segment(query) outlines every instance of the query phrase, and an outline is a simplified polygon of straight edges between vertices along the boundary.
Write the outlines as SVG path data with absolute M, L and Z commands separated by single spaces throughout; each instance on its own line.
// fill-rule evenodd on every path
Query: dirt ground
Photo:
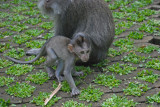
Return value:
M 151 104 L 147 103 L 147 101 L 146 97 L 155 94 L 160 91 L 160 75 L 155 83 L 151 83 L 140 80 L 134 78 L 137 74 L 137 73 L 143 69 L 152 70 L 156 74 L 160 74 L 160 70 L 156 70 L 151 68 L 139 67 L 139 65 L 144 64 L 151 60 L 152 59 L 148 59 L 144 62 L 139 62 L 141 63 L 139 64 L 134 64 L 130 62 L 125 62 L 121 60 L 127 53 L 122 53 L 121 55 L 113 57 L 108 57 L 106 58 L 110 61 L 104 66 L 109 66 L 113 64 L 118 62 L 121 63 L 131 64 L 138 69 L 129 74 L 125 75 L 114 74 L 116 78 L 117 79 L 122 80 L 122 83 L 117 87 L 110 89 L 109 88 L 102 85 L 99 85 L 93 82 L 99 73 L 100 74 L 104 74 L 103 67 L 98 67 L 90 66 L 90 67 L 93 71 L 95 71 L 90 74 L 89 74 L 83 79 L 77 78 L 79 77 L 74 77 L 75 81 L 76 80 L 84 81 L 77 86 L 80 90 L 87 87 L 91 84 L 95 86 L 95 88 L 100 88 L 100 91 L 104 92 L 104 93 L 99 101 L 95 102 L 90 101 L 92 102 L 83 101 L 79 100 L 78 96 L 74 97 L 71 97 L 70 93 L 62 92 L 64 91 L 59 91 L 55 96 L 62 97 L 59 101 L 54 104 L 53 106 L 58 107 L 62 106 L 62 103 L 67 102 L 65 101 L 73 100 L 87 105 L 91 103 L 92 103 L 92 107 L 99 107 L 106 99 L 111 97 L 111 95 L 116 94 L 116 95 L 125 96 L 129 99 L 133 99 L 133 101 L 138 102 L 137 107 L 146 107 L 150 105 L 154 107 L 156 107 L 160 106 L 159 104 L 155 102 Z M 36 87 L 36 89 L 33 93 L 31 97 L 22 98 L 18 97 L 13 96 L 15 95 L 9 95 L 5 90 L 9 87 L 7 86 L 0 87 L 0 98 L 7 100 L 10 99 L 11 103 L 11 104 L 15 104 L 18 107 L 23 107 L 21 106 L 25 105 L 28 107 L 35 107 L 36 105 L 29 102 L 33 99 L 33 96 L 37 96 L 38 95 L 40 91 L 45 92 L 50 92 L 54 90 L 53 86 L 52 85 L 53 81 L 56 81 L 56 79 L 54 80 L 49 80 L 43 84 L 41 85 L 35 84 L 31 82 L 29 84 Z M 135 81 L 142 83 L 147 83 L 149 88 L 150 87 L 152 88 L 150 89 L 139 97 L 138 96 L 126 95 L 123 91 L 128 85 L 128 83 L 132 82 L 136 82 Z M 8 29 L 9 25 L 2 27 L 0 25 L 0 34 L 2 34 L 2 32 L 9 31 L 13 33 L 14 34 L 10 35 L 0 38 L 0 43 L 10 43 L 13 49 L 14 48 L 24 48 L 24 52 L 30 49 L 31 48 L 26 47 L 25 44 L 26 43 L 18 44 L 11 40 L 13 40 L 13 36 L 18 34 L 22 34 L 26 30 L 23 30 L 19 32 Z M 29 74 L 33 74 L 41 70 L 45 72 L 46 72 L 43 67 L 45 63 L 43 63 L 39 65 L 32 65 L 35 67 L 33 71 L 23 75 L 19 76 L 9 75 L 5 73 L 5 72 L 8 67 L 0 68 L 0 77 L 3 76 L 8 77 L 13 77 L 15 78 L 15 82 L 14 82 L 9 85 L 13 85 L 17 82 L 22 83 L 22 82 L 26 82 L 25 79 Z M 160 47 L 160 36 L 157 36 L 153 33 L 145 33 L 146 36 L 143 39 L 137 40 L 134 39 L 134 46 L 137 47 L 146 46 L 151 44 Z M 139 26 L 140 23 L 145 23 L 147 20 L 152 19 L 160 20 L 160 14 L 156 14 L 154 15 L 148 16 L 148 19 L 143 21 L 144 22 L 137 22 L 131 27 L 119 35 L 116 35 L 114 42 L 120 39 L 124 38 L 132 31 L 136 31 Z M 160 1 L 158 0 L 153 0 L 155 1 L 151 4 L 142 8 L 141 9 L 141 10 L 146 9 L 151 9 L 156 11 L 160 11 Z M 159 55 L 160 57 L 160 53 L 157 52 L 159 51 L 154 51 L 153 53 L 147 54 L 137 52 L 137 55 L 144 56 L 151 56 L 151 58 L 156 58 L 160 60 Z M 41 37 L 43 36 L 48 32 L 54 29 L 53 27 L 52 29 L 46 30 L 43 33 L 36 37 L 33 37 L 32 40 L 45 40 Z M 12 14 L 12 10 L 10 6 L 9 8 L 0 8 L 0 15 L 1 13 L 2 12 L 6 12 L 10 14 Z M 41 29 L 43 28 L 39 28 L 40 24 L 33 25 L 29 24 L 27 24 L 28 28 L 26 29 L 34 29 L 36 28 Z M 13 0 L 8 0 L 6 1 L 2 0 L 1 2 L 0 0 L 0 5 L 8 3 L 12 5 L 13 6 L 17 6 L 17 5 L 10 2 Z M 5 60 L 4 54 L 10 49 L 8 49 L 3 52 L 0 52 L 0 58 L 4 58 Z M 6 21 L 8 17 L 0 17 L 0 24 L 4 21 Z M 27 15 L 25 15 L 29 17 L 27 18 L 31 18 L 38 17 L 35 15 L 31 16 Z M 42 22 L 50 20 L 50 19 L 41 18 Z M 111 48 L 116 49 L 118 48 L 113 45 L 112 44 Z M 29 0 L 32 2 L 36 3 L 36 0 Z M 105 73 L 108 75 L 112 74 L 112 72 L 107 72 L 109 73 Z M 26 19 L 20 21 L 20 23 L 23 23 Z M 23 15 L 23 12 L 19 12 L 18 14 Z M 119 9 L 118 7 L 117 9 L 111 11 L 118 11 Z M 35 5 L 34 9 L 38 10 L 36 6 Z M 21 60 L 28 56 L 25 55 Z M 109 4 L 114 2 L 114 0 L 113 1 L 108 3 Z M 118 19 L 118 23 L 122 20 Z M 13 26 L 16 23 L 12 23 Z

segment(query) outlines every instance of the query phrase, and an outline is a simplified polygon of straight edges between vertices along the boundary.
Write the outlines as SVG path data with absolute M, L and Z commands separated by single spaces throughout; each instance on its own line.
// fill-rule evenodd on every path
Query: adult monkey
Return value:
M 88 61 L 88 65 L 89 64 L 97 63 L 102 60 L 106 57 L 106 54 L 113 40 L 115 33 L 115 28 L 113 19 L 112 14 L 104 0 L 40 0 L 38 4 L 39 9 L 43 12 L 42 13 L 46 14 L 54 18 L 55 26 L 55 36 L 58 35 L 63 35 L 67 37 L 72 38 L 72 36 L 79 32 L 82 32 L 90 39 L 92 47 L 90 58 Z M 27 52 L 27 54 L 31 54 L 30 55 L 39 53 L 39 49 L 32 49 Z

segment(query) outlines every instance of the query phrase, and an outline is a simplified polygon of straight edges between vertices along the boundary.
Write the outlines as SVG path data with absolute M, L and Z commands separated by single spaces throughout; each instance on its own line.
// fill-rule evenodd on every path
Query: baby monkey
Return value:
M 45 62 L 47 73 L 48 71 L 48 76 L 51 78 L 55 76 L 58 80 L 60 82 L 62 81 L 62 77 L 61 74 L 63 74 L 65 79 L 66 79 L 69 84 L 72 91 L 71 95 L 78 95 L 80 92 L 77 88 L 74 81 L 72 77 L 72 75 L 77 76 L 83 75 L 83 72 L 76 72 L 74 68 L 76 58 L 79 58 L 81 61 L 86 62 L 88 61 L 90 54 L 91 50 L 91 46 L 90 41 L 86 36 L 84 33 L 76 33 L 74 37 L 75 38 L 70 39 L 66 37 L 62 36 L 55 36 L 49 39 L 43 46 L 40 50 L 39 54 L 33 59 L 29 61 L 23 61 L 17 60 L 13 58 L 6 56 L 8 59 L 12 61 L 17 63 L 26 64 L 31 63 L 37 60 L 42 56 L 46 56 L 47 58 L 46 62 Z M 58 62 L 57 68 L 55 73 L 54 75 L 54 71 L 52 68 L 56 61 L 58 61 Z

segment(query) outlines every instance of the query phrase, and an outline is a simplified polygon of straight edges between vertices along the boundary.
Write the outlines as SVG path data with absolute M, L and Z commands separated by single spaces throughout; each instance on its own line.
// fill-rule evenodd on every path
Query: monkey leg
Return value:
M 47 58 L 46 65 L 46 69 L 48 73 L 49 78 L 53 79 L 55 77 L 54 70 L 53 71 L 52 67 L 55 63 L 57 59 L 57 55 L 55 53 L 53 49 L 49 48 L 47 50 L 46 48 L 47 54 Z
M 26 55 L 36 55 L 40 52 L 40 48 L 36 49 L 31 49 L 26 52 Z
M 61 75 L 62 72 L 64 67 L 64 62 L 61 60 L 59 60 L 57 68 L 55 73 L 56 77 L 57 78 L 59 82 L 63 81 L 63 77 Z
M 72 76 L 71 73 L 74 67 L 73 68 L 74 64 L 74 60 L 68 59 L 70 60 L 66 60 L 65 62 L 64 71 L 63 73 L 65 78 L 69 84 L 71 89 L 72 89 L 71 96 L 78 95 L 80 92 L 76 86 Z

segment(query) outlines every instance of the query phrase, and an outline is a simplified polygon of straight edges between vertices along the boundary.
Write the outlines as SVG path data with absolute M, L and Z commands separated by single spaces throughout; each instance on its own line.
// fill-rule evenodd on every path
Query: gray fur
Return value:
M 72 95 L 76 95 L 80 93 L 80 91 L 78 90 L 72 77 L 72 74 L 77 76 L 82 75 L 83 75 L 83 72 L 77 72 L 74 70 L 75 62 L 75 58 L 77 57 L 81 60 L 85 62 L 86 61 L 88 61 L 90 53 L 90 44 L 88 40 L 86 39 L 84 34 L 83 33 L 79 33 L 71 40 L 63 36 L 55 36 L 48 40 L 43 46 L 40 50 L 40 52 L 33 60 L 27 61 L 23 61 L 17 60 L 13 58 L 6 56 L 8 59 L 18 63 L 26 64 L 31 63 L 37 60 L 42 56 L 46 56 L 47 58 L 46 63 L 45 61 L 46 69 L 47 73 L 48 71 L 48 75 L 51 79 L 52 78 L 56 75 L 57 78 L 60 83 L 63 79 L 61 75 L 61 73 L 63 73 L 65 78 L 69 84 L 72 90 L 71 96 Z M 55 74 L 53 70 L 52 67 L 55 63 L 57 61 L 58 61 L 58 65 Z M 70 49 L 69 47 L 70 45 Z
M 70 38 L 74 38 L 75 35 L 80 32 L 83 32 L 86 36 L 91 41 L 92 49 L 92 50 L 88 64 L 97 63 L 105 58 L 108 50 L 113 40 L 115 33 L 115 28 L 113 19 L 112 14 L 108 7 L 106 2 L 103 0 L 40 0 L 38 6 L 42 12 L 50 16 L 54 17 L 55 27 L 55 36 L 59 35 L 63 35 Z M 26 53 L 30 54 L 34 54 L 33 51 L 29 51 Z

